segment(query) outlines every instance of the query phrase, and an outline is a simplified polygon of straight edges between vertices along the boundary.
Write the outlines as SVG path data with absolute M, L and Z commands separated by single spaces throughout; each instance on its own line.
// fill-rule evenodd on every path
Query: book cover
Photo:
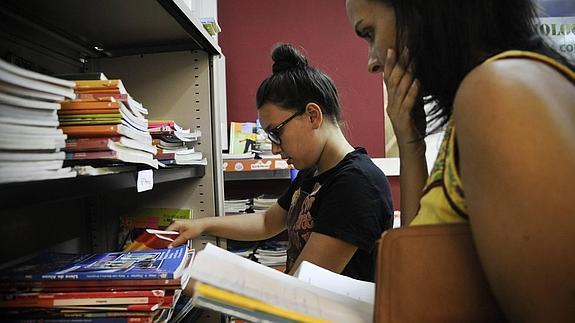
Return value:
M 123 279 L 127 280 L 150 279 L 174 279 L 181 276 L 188 259 L 188 251 L 187 246 L 180 246 L 176 248 L 141 251 L 119 252 L 112 252 L 80 255 L 42 254 L 24 263 L 0 272 L 0 280 L 5 281 L 30 280 L 62 280 L 66 281 L 83 280 L 118 280 Z
M 120 105 L 119 101 L 112 97 L 101 97 L 99 98 L 89 98 L 70 100 L 65 101 L 61 102 L 61 106 L 62 110 L 74 110 L 97 109 L 119 109 Z
M 69 138 L 88 137 L 106 137 L 122 135 L 151 145 L 152 139 L 149 132 L 144 132 L 123 124 L 109 125 L 98 125 L 64 126 L 60 127 L 64 133 L 68 135 Z
M 310 317 L 333 322 L 355 322 L 360 323 L 373 321 L 373 304 L 369 302 L 335 292 L 331 290 L 307 283 L 307 282 L 244 258 L 208 243 L 205 248 L 198 253 L 191 269 L 190 277 L 196 281 L 196 286 L 208 286 L 208 288 L 199 288 L 200 292 L 194 294 L 222 304 L 238 307 L 248 313 L 255 314 L 261 312 L 282 317 L 286 319 L 293 319 L 292 315 L 296 314 L 305 317 Z M 226 307 L 220 309 L 225 313 Z M 334 284 L 338 281 L 332 279 Z
M 0 59 L 0 81 L 13 85 L 36 91 L 40 91 L 73 99 L 76 95 L 73 90 L 74 83 L 69 81 L 56 78 L 39 73 L 24 69 Z
M 109 150 L 108 145 L 109 141 L 119 141 L 121 137 L 117 136 L 109 137 L 81 138 L 76 138 L 66 139 L 66 145 L 64 149 L 67 152 L 92 151 L 98 151 Z
M 39 293 L 19 293 L 7 295 L 0 302 L 0 308 L 31 307 L 52 307 L 75 306 L 104 305 L 152 304 L 163 304 L 166 297 L 171 295 L 167 295 L 165 290 L 136 290 L 132 291 L 108 291 L 80 292 Z M 168 297 L 168 303 L 173 301 Z
M 143 233 L 136 238 L 133 242 L 124 249 L 124 251 L 147 250 L 160 249 L 167 248 L 170 243 L 173 242 L 176 237 L 179 236 L 179 232 L 175 231 L 170 231 L 151 229 L 146 229 Z
M 229 154 L 238 154 L 247 153 L 252 151 L 256 142 L 257 137 L 256 128 L 256 123 L 250 122 L 230 122 L 230 129 Z
M 74 90 L 77 92 L 83 92 L 114 93 L 127 93 L 127 92 L 121 80 L 117 79 L 111 80 L 76 80 Z
M 141 208 L 120 216 L 120 228 L 118 238 L 118 243 L 122 249 L 128 247 L 131 243 L 135 241 L 137 237 L 144 233 L 145 229 L 152 229 L 163 230 L 169 226 L 175 219 L 192 219 L 192 209 L 168 208 Z

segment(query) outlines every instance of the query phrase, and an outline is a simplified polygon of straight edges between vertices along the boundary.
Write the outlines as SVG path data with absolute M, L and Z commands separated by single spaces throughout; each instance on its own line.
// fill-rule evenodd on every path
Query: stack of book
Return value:
M 0 183 L 28 181 L 36 180 L 75 177 L 76 173 L 70 168 L 63 168 L 64 153 L 60 150 L 64 147 L 66 135 L 57 128 L 59 124 L 56 112 L 60 109 L 60 102 L 66 98 L 75 98 L 74 83 L 69 81 L 49 76 L 21 68 L 0 59 Z
M 266 195 L 268 194 L 263 194 L 253 199 L 253 211 L 256 212 L 261 211 L 265 211 L 276 203 L 278 198 L 276 196 Z
M 66 160 L 76 165 L 81 164 L 110 164 L 119 162 L 145 164 L 158 169 L 158 164 L 154 157 L 156 149 L 152 144 L 152 139 L 147 129 L 148 123 L 145 115 L 149 112 L 140 104 L 129 96 L 121 80 L 77 80 L 75 90 L 79 97 L 78 99 L 62 102 L 62 108 L 58 113 L 61 129 L 69 137 L 66 141 Z
M 158 149 L 155 157 L 163 166 L 174 165 L 207 165 L 207 161 L 201 152 L 195 150 L 193 143 L 196 142 L 201 135 L 201 131 L 197 130 L 192 131 L 189 129 L 185 129 L 177 124 L 174 120 L 149 120 L 148 129 L 153 138 L 153 143 Z
M 272 267 L 281 271 L 285 268 L 287 257 L 288 241 L 266 241 L 263 245 L 256 249 L 254 256 L 259 263 L 265 266 Z
M 9 268 L 0 271 L 0 309 L 4 318 L 23 320 L 92 320 L 96 318 L 100 321 L 153 322 L 168 322 L 179 297 L 189 278 L 189 269 L 195 253 L 186 246 L 174 247 L 176 248 L 139 251 L 131 251 L 78 255 L 57 253 L 44 253 Z
M 253 213 L 252 206 L 252 199 L 227 199 L 225 200 L 224 201 L 224 211 L 226 215 L 240 214 L 245 213 Z

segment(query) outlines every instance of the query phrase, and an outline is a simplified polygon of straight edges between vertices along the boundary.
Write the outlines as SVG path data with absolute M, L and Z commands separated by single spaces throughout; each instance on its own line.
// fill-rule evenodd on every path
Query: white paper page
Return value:
M 320 288 L 328 289 L 333 292 L 360 300 L 374 305 L 375 291 L 375 284 L 371 282 L 357 280 L 331 271 L 316 265 L 307 261 L 303 261 L 294 276 L 305 282 Z
M 203 250 L 198 253 L 191 269 L 190 278 L 239 294 L 257 299 L 272 305 L 335 322 L 373 322 L 373 305 L 366 302 L 359 301 L 355 299 L 331 292 L 306 283 L 272 268 L 267 267 L 236 255 L 221 248 L 208 244 Z

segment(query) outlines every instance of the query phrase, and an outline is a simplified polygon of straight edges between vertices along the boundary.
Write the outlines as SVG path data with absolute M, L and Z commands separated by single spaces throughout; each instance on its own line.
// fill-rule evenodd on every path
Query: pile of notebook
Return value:
M 167 322 L 171 318 L 178 299 L 189 278 L 189 269 L 195 253 L 186 246 L 163 249 L 84 254 L 44 253 L 23 261 L 0 271 L 0 311 L 4 318 L 39 320 L 70 320 L 74 319 L 108 321 Z
M 48 179 L 75 177 L 77 173 L 68 167 L 63 167 L 65 139 L 68 137 L 58 128 L 59 124 L 57 113 L 61 107 L 60 101 L 67 99 L 74 99 L 76 95 L 73 89 L 76 83 L 27 70 L 0 59 L 0 183 L 17 182 Z

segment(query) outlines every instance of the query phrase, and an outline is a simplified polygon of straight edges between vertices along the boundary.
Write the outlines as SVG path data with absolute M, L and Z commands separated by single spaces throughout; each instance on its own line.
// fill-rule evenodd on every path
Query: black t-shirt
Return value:
M 364 148 L 358 148 L 354 151 L 349 153 L 334 167 L 314 177 L 316 168 L 300 171 L 296 178 L 278 200 L 278 204 L 288 211 L 287 225 L 289 244 L 286 272 L 289 272 L 312 232 L 318 232 L 345 241 L 359 248 L 342 272 L 345 276 L 366 281 L 374 281 L 374 273 L 376 262 L 376 242 L 384 231 L 392 227 L 393 221 L 393 210 L 390 186 L 383 172 L 372 162 Z M 326 250 L 326 252 L 339 252 L 336 250 Z

